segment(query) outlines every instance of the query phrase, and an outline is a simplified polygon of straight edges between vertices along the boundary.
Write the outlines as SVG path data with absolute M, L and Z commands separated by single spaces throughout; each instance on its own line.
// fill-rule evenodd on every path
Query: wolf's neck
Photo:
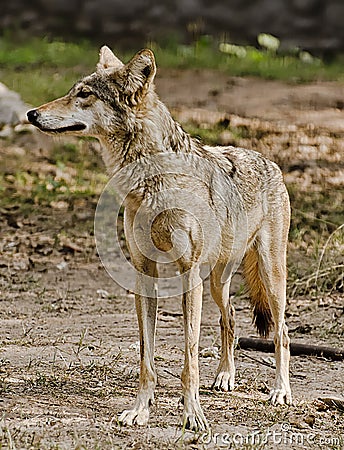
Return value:
M 155 96 L 150 109 L 136 119 L 134 128 L 132 132 L 111 135 L 102 140 L 103 150 L 103 158 L 108 172 L 112 173 L 129 164 L 141 158 L 160 153 L 184 153 L 197 152 L 201 145 L 182 129 L 182 128 L 172 117 L 164 104 Z

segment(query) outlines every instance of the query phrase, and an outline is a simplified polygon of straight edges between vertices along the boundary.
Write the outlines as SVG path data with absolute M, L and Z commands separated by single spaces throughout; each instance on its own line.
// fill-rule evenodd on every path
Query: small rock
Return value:
M 137 352 L 140 350 L 140 343 L 141 342 L 137 341 L 136 342 L 130 345 L 129 344 L 128 350 L 138 351 Z
M 30 266 L 30 262 L 27 254 L 18 253 L 14 255 L 13 262 L 13 268 L 16 270 L 24 271 L 28 270 Z
M 68 210 L 69 206 L 68 202 L 64 201 L 60 200 L 62 201 L 52 201 L 51 200 L 50 205 L 53 209 L 62 210 Z
M 20 96 L 16 92 L 12 91 L 6 87 L 3 83 L 0 83 L 0 128 L 4 125 L 9 125 L 14 126 L 26 120 L 26 111 L 28 110 L 28 106 L 21 100 Z
M 101 289 L 99 289 L 96 291 L 98 296 L 103 299 L 108 298 L 109 296 L 109 295 L 108 291 Z
M 57 269 L 62 270 L 66 269 L 68 267 L 68 263 L 66 261 L 62 261 L 62 262 L 56 265 Z

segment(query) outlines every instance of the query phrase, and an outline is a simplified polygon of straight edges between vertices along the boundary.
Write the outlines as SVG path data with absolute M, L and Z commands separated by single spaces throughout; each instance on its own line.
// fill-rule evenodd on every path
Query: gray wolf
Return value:
M 203 285 L 200 270 L 201 264 L 208 263 L 211 268 L 210 278 L 211 294 L 220 311 L 221 356 L 213 385 L 214 389 L 228 391 L 234 389 L 234 309 L 230 301 L 229 288 L 232 275 L 242 262 L 252 304 L 253 320 L 260 335 L 265 336 L 274 328 L 276 379 L 270 396 L 272 404 L 290 404 L 292 400 L 289 382 L 289 337 L 284 318 L 286 301 L 286 251 L 290 217 L 289 199 L 279 167 L 254 151 L 231 147 L 212 147 L 203 145 L 185 132 L 173 118 L 154 90 L 156 67 L 154 55 L 149 49 L 141 50 L 126 64 L 122 63 L 107 46 L 101 48 L 96 71 L 75 84 L 65 96 L 28 112 L 27 116 L 30 122 L 44 132 L 51 134 L 89 135 L 98 138 L 102 145 L 102 156 L 110 175 L 130 166 L 130 175 L 121 177 L 122 190 L 127 186 L 128 194 L 125 198 L 125 235 L 132 263 L 137 271 L 135 300 L 140 336 L 140 372 L 138 394 L 133 406 L 120 414 L 119 421 L 127 425 L 148 423 L 149 407 L 153 400 L 157 378 L 154 360 L 154 349 L 158 294 L 155 282 L 158 276 L 156 253 L 166 253 L 177 265 L 183 285 L 182 299 L 185 339 L 185 358 L 181 376 L 183 405 L 183 426 L 193 430 L 206 430 L 209 426 L 201 407 L 199 396 L 199 368 L 198 357 Z M 159 163 L 159 155 L 168 155 L 167 162 Z M 153 176 L 149 171 L 154 166 Z

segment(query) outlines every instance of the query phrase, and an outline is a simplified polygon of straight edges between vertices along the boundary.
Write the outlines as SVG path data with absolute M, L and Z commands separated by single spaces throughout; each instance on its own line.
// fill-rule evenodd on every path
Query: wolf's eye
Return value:
M 92 93 L 91 91 L 81 90 L 77 93 L 77 97 L 84 98 L 85 98 L 89 97 Z

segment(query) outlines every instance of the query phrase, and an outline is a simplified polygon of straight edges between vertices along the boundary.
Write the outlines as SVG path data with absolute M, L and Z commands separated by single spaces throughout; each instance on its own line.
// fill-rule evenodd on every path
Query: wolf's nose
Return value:
M 37 111 L 38 110 L 32 109 L 34 110 L 31 110 L 27 112 L 27 116 L 28 120 L 32 123 L 35 123 L 37 121 L 39 114 Z

